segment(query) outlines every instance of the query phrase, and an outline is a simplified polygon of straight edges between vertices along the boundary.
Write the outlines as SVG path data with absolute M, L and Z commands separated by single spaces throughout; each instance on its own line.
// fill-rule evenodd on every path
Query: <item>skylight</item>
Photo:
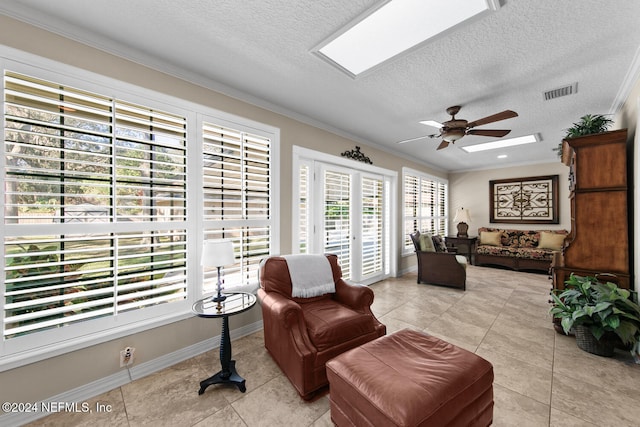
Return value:
M 464 150 L 468 152 L 474 152 L 508 147 L 537 142 L 538 140 L 537 135 L 528 135 L 514 138 L 497 140 L 486 143 L 484 143 L 460 147 Z
M 356 20 L 336 36 L 321 44 L 313 51 L 352 76 L 356 76 L 423 42 L 444 33 L 465 21 L 482 13 L 499 8 L 499 0 L 391 0 L 376 8 L 372 9 Z
M 434 127 L 439 129 L 443 127 L 444 126 L 440 123 L 432 120 L 427 120 L 423 121 L 420 121 L 420 123 L 428 126 Z

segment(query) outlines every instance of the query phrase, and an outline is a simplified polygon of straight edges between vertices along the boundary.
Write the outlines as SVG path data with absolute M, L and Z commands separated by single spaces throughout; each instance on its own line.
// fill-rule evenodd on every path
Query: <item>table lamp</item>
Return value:
M 455 216 L 453 221 L 457 223 L 458 234 L 457 232 L 457 237 L 468 237 L 467 230 L 468 232 L 468 223 L 471 222 L 470 216 L 468 210 L 461 207 L 456 210 Z
M 221 267 L 234 264 L 235 260 L 233 244 L 231 240 L 206 240 L 203 245 L 201 265 L 205 267 L 217 267 L 217 295 L 211 300 L 214 302 L 220 302 L 225 300 L 226 296 L 222 294 Z

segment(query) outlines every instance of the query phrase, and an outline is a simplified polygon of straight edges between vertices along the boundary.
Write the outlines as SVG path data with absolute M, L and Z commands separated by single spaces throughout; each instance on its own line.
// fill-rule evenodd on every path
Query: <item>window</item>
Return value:
M 127 311 L 186 299 L 186 120 L 182 117 L 16 73 L 5 72 L 4 229 L 5 289 L 3 337 L 8 339 L 105 316 L 114 316 Z
M 203 207 L 206 239 L 231 239 L 234 243 L 237 263 L 233 266 L 228 266 L 224 269 L 226 289 L 242 286 L 257 287 L 257 272 L 260 260 L 269 255 L 272 237 L 271 206 L 271 176 L 270 172 L 271 156 L 271 141 L 266 137 L 206 122 L 202 125 L 203 137 Z M 217 268 L 205 272 L 204 292 L 213 291 L 217 282 Z
M 204 238 L 232 238 L 236 248 L 236 265 L 225 268 L 227 287 L 257 284 L 257 264 L 264 257 L 277 252 L 277 221 L 272 212 L 278 201 L 273 189 L 277 182 L 278 129 L 28 55 L 21 63 L 0 57 L 3 73 L 3 113 L 4 149 L 0 161 L 3 181 L 0 226 L 0 258 L 4 263 L 4 280 L 0 290 L 0 322 L 3 326 L 0 361 L 3 366 L 16 366 L 66 351 L 187 318 L 192 302 L 215 289 L 216 270 L 202 272 L 198 258 Z
M 404 230 L 403 253 L 408 254 L 415 251 L 409 235 L 417 230 L 434 234 L 443 235 L 447 234 L 448 219 L 447 214 L 448 182 L 444 179 L 438 178 L 405 168 L 403 169 L 404 195 Z

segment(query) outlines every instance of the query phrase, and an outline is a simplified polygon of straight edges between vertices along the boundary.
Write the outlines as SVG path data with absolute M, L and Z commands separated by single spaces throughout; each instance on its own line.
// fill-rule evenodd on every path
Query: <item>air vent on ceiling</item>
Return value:
M 558 88 L 547 91 L 543 93 L 545 100 L 549 100 L 564 96 L 571 95 L 577 93 L 577 81 L 575 83 Z

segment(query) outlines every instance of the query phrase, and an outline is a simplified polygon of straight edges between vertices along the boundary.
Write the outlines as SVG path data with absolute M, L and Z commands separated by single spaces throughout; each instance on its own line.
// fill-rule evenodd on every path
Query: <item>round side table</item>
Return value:
M 245 379 L 238 375 L 235 366 L 235 360 L 231 360 L 232 350 L 229 332 L 229 327 L 228 320 L 229 316 L 235 315 L 247 311 L 256 304 L 256 296 L 250 293 L 238 292 L 231 292 L 226 294 L 226 300 L 219 302 L 213 302 L 211 297 L 209 297 L 199 300 L 193 304 L 192 310 L 197 316 L 205 318 L 222 318 L 222 330 L 220 348 L 220 356 L 221 370 L 211 377 L 200 382 L 200 388 L 197 394 L 202 395 L 207 387 L 213 384 L 228 383 L 236 385 L 243 394 L 246 390 Z

